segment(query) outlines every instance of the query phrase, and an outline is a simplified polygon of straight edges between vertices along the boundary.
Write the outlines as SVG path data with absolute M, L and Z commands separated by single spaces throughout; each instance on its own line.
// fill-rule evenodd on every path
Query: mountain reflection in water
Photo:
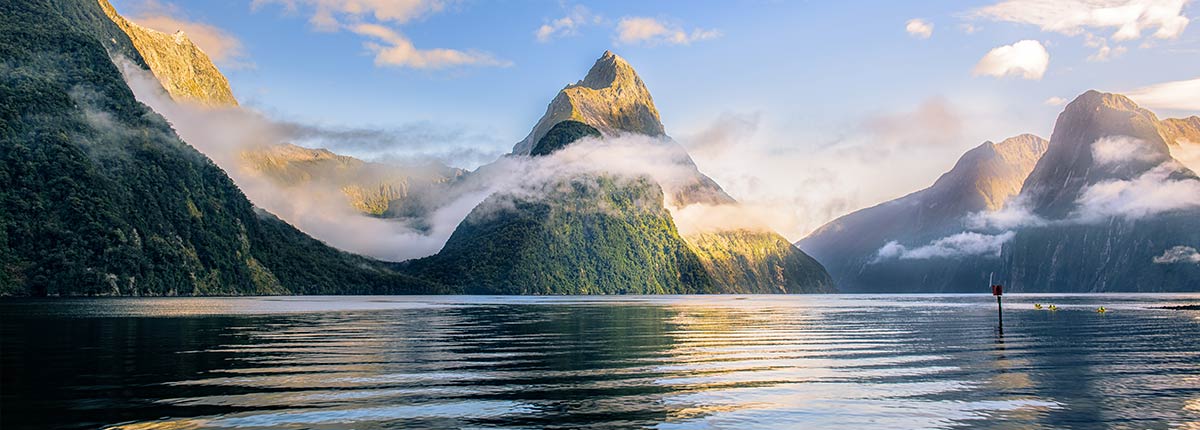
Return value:
M 525 428 L 882 428 L 1200 428 L 1200 312 L 1154 309 L 1159 306 L 1198 303 L 1200 295 L 1008 296 L 1003 331 L 997 330 L 995 304 L 990 296 L 905 296 L 447 297 L 340 297 L 9 300 L 1 302 L 2 428 L 449 428 L 472 427 Z M 1033 302 L 1058 304 L 1058 312 L 1033 309 Z M 1093 312 L 1101 304 L 1111 309 L 1106 315 Z

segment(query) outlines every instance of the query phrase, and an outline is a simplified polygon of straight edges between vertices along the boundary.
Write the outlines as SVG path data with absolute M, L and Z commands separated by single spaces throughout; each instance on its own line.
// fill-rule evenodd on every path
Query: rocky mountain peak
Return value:
M 938 179 L 929 190 L 940 205 L 944 202 L 955 201 L 964 203 L 968 206 L 953 209 L 958 212 L 999 209 L 1012 197 L 1018 194 L 1026 177 L 1049 146 L 1046 140 L 1032 134 L 1022 134 L 1005 139 L 999 143 L 987 141 L 964 154 L 951 170 Z
M 1057 120 L 1047 151 L 1027 179 L 1024 188 L 1039 215 L 1054 217 L 1064 216 L 1073 206 L 1081 187 L 1104 180 L 1117 179 L 1129 179 L 1148 170 L 1170 156 L 1162 125 L 1154 113 L 1142 108 L 1125 96 L 1091 90 L 1084 93 L 1068 104 Z M 1107 163 L 1102 167 L 1093 159 L 1094 145 L 1103 139 L 1120 139 L 1128 144 L 1137 144 L 1139 156 L 1119 163 Z
M 513 154 L 528 155 L 535 145 L 553 126 L 562 121 L 571 120 L 587 124 L 606 134 L 635 133 L 653 136 L 665 136 L 665 131 L 649 91 L 631 65 L 622 58 L 607 50 L 593 65 L 583 80 L 566 87 L 552 100 L 545 113 L 527 137 L 514 147 Z
M 151 71 L 174 100 L 196 103 L 207 106 L 234 106 L 238 104 L 226 79 L 212 62 L 210 58 L 181 31 L 170 34 L 141 26 L 120 15 L 107 0 L 97 0 L 107 17 L 126 34 Z

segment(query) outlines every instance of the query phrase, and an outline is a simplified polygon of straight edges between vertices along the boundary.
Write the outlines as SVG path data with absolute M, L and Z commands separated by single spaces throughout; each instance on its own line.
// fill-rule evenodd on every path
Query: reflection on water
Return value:
M 1200 428 L 1200 312 L 1161 310 L 1155 306 L 1199 302 L 1199 295 L 1019 296 L 1007 298 L 1004 331 L 997 330 L 994 300 L 981 296 L 768 296 L 556 298 L 434 297 L 168 298 L 0 302 L 2 375 L 0 428 L 56 428 L 183 429 L 196 428 L 638 428 L 1021 428 Z M 1033 301 L 1059 304 L 1058 312 L 1033 310 Z M 1093 312 L 1101 304 L 1112 310 L 1107 315 Z

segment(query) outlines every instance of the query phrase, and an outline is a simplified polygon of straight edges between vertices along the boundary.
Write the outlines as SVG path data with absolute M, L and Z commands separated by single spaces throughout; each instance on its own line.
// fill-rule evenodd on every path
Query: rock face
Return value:
M 931 292 L 954 291 L 959 284 L 955 270 L 946 270 L 946 266 L 963 264 L 958 261 L 941 261 L 934 267 L 927 267 L 920 261 L 876 261 L 876 252 L 892 240 L 902 244 L 921 244 L 966 230 L 965 218 L 974 212 L 998 210 L 1020 192 L 1023 182 L 1047 148 L 1048 142 L 1029 133 L 1006 139 L 1000 143 L 986 142 L 966 152 L 949 171 L 940 177 L 928 188 L 876 206 L 851 213 L 828 223 L 797 243 L 800 248 L 810 253 L 825 265 L 843 292 Z
M 546 112 L 526 138 L 514 146 L 513 154 L 529 155 L 535 144 L 555 125 L 566 120 L 573 120 L 593 126 L 604 133 L 613 134 L 621 132 L 637 133 L 652 136 L 664 136 L 665 132 L 649 92 L 640 78 L 626 61 L 608 50 L 595 63 L 584 79 L 561 90 L 548 107 Z
M 1044 218 L 1044 224 L 1021 229 L 1003 251 L 1004 272 L 1016 291 L 1068 291 L 1091 292 L 1114 291 L 1193 291 L 1200 282 L 1200 264 L 1170 261 L 1159 258 L 1166 250 L 1179 246 L 1195 248 L 1200 242 L 1200 208 L 1195 204 L 1200 178 L 1172 157 L 1170 138 L 1180 132 L 1180 122 L 1160 122 L 1152 112 L 1141 108 L 1124 96 L 1088 91 L 1070 103 L 1059 117 L 1048 150 L 1025 182 L 1021 195 L 1029 212 Z
M 0 51 L 11 57 L 10 69 L 0 79 L 0 181 L 0 295 L 192 295 L 384 293 L 438 292 L 438 287 L 394 271 L 390 265 L 337 251 L 307 236 L 272 215 L 255 209 L 228 176 L 206 157 L 180 140 L 166 121 L 137 101 L 109 56 L 114 51 L 145 67 L 137 50 L 94 0 L 32 0 L 0 3 Z
M 175 100 L 197 103 L 208 106 L 236 106 L 237 102 L 226 79 L 213 64 L 208 56 L 181 31 L 169 34 L 140 26 L 119 15 L 107 0 L 98 0 L 99 4 L 107 17 L 113 21 L 126 35 L 151 71 Z

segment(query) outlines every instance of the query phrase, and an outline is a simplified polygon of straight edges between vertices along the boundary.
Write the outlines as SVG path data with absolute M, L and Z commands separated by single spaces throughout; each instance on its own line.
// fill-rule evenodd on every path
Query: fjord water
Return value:
M 929 296 L 423 297 L 160 298 L 25 300 L 0 302 L 1 428 L 522 428 L 1025 428 L 1200 428 L 1200 311 L 1160 310 L 1160 306 L 1200 303 L 1200 295 L 1008 296 L 1002 331 L 998 330 L 994 299 L 983 295 Z M 1035 302 L 1058 305 L 1057 312 L 1032 309 Z

